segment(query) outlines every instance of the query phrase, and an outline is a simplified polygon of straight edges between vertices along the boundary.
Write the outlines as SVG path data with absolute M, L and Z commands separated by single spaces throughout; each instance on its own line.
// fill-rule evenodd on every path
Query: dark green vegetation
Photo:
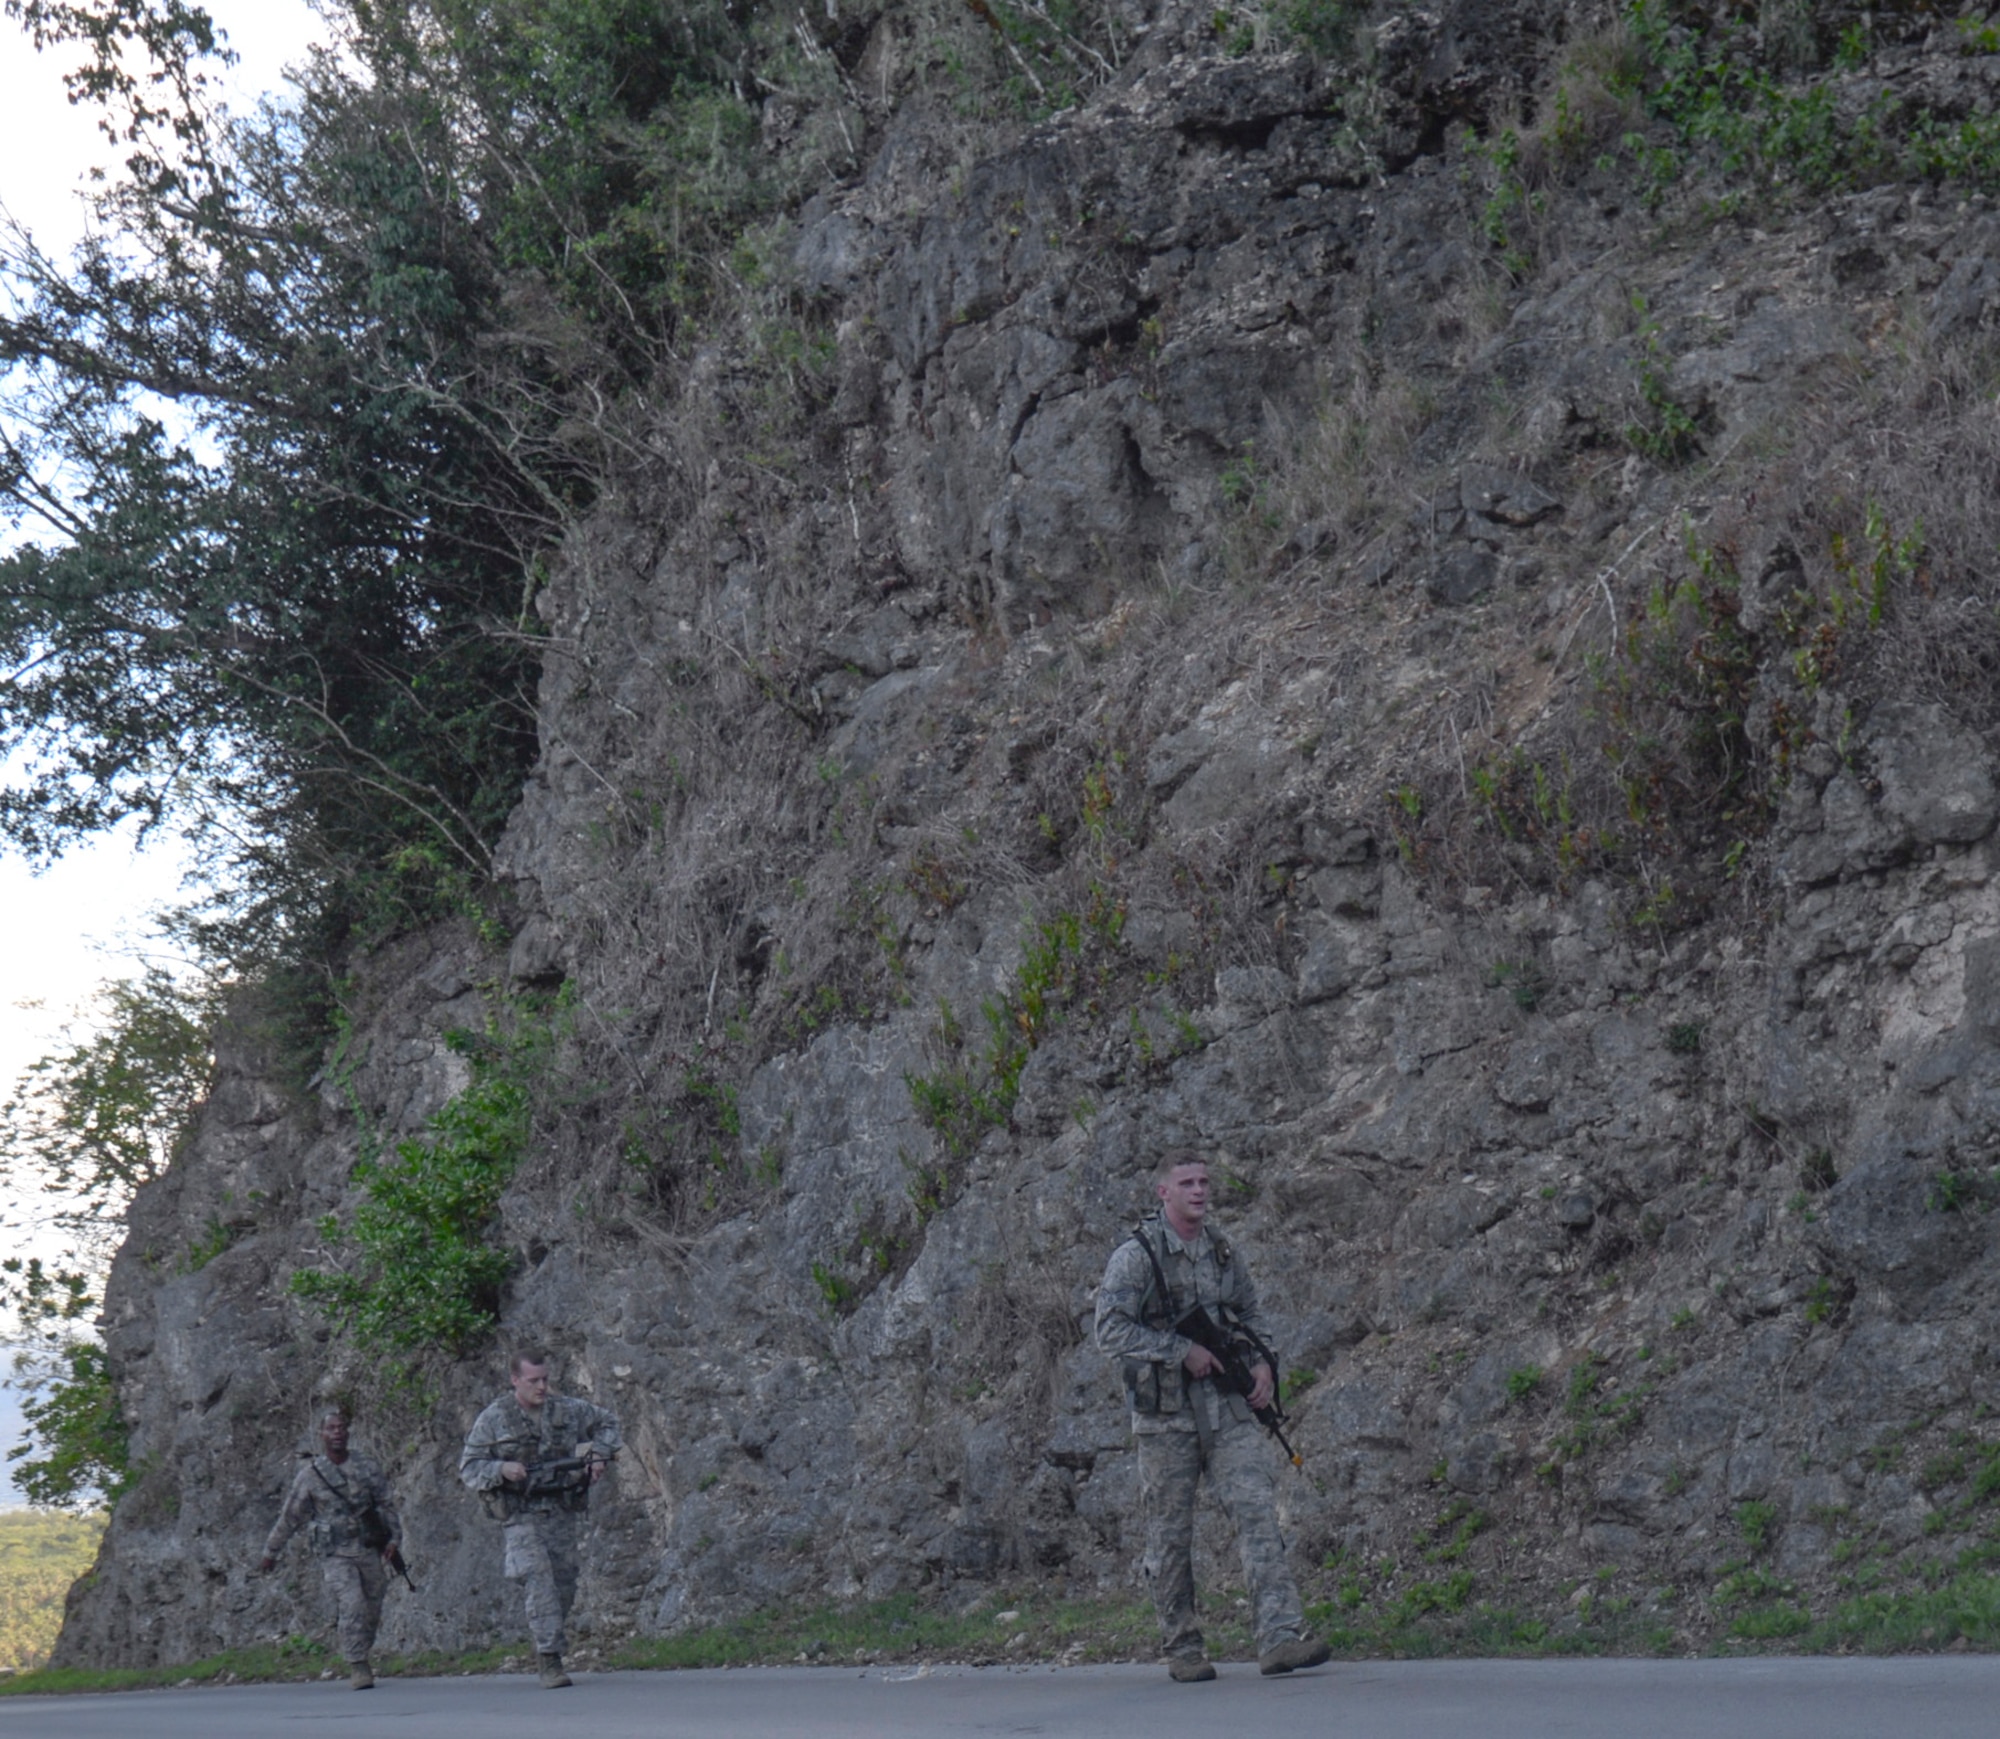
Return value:
M 353 1174 L 363 1196 L 349 1225 L 330 1215 L 320 1226 L 322 1241 L 345 1266 L 295 1271 L 291 1290 L 320 1307 L 351 1333 L 357 1344 L 414 1377 L 413 1355 L 465 1353 L 483 1339 L 497 1318 L 500 1290 L 514 1259 L 490 1238 L 501 1194 L 511 1180 L 530 1133 L 533 1080 L 544 1070 L 557 1016 L 517 1002 L 481 1034 L 454 1033 L 448 1042 L 471 1066 L 472 1081 L 433 1117 L 424 1136 L 397 1143 L 389 1156 L 365 1155 Z
M 61 1622 L 64 1599 L 72 1582 L 91 1568 L 105 1524 L 104 1514 L 52 1515 L 21 1511 L 0 1512 L 0 1667 L 17 1673 L 38 1667 L 48 1656 Z

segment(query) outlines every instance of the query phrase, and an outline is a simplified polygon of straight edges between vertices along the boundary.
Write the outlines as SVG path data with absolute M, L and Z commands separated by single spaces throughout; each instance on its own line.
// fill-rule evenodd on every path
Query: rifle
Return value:
M 1255 1387 L 1255 1369 L 1247 1353 L 1253 1350 L 1260 1361 L 1269 1365 L 1276 1380 L 1279 1364 L 1267 1345 L 1244 1323 L 1232 1322 L 1227 1329 L 1217 1323 L 1198 1302 L 1174 1322 L 1174 1332 L 1208 1350 L 1222 1365 L 1219 1381 L 1248 1400 Z M 1288 1420 L 1274 1388 L 1271 1401 L 1262 1408 L 1253 1408 L 1253 1417 L 1273 1435 L 1293 1465 L 1303 1471 L 1303 1460 L 1288 1441 L 1282 1428 Z
M 523 1499 L 575 1492 L 587 1488 L 590 1468 L 595 1465 L 609 1465 L 611 1457 L 594 1450 L 587 1454 L 557 1458 L 526 1465 L 526 1476 L 518 1493 Z
M 398 1546 L 390 1548 L 384 1559 L 391 1570 L 400 1575 L 413 1594 L 417 1591 L 406 1562 Z

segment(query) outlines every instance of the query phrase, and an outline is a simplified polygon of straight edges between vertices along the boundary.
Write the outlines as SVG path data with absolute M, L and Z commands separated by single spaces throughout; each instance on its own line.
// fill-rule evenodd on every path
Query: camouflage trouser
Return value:
M 574 1599 L 579 1576 L 577 1541 L 579 1514 L 558 1512 L 522 1514 L 509 1520 L 503 1528 L 505 1576 L 523 1583 L 528 1627 L 537 1653 L 563 1654 L 566 1644 L 565 1623 Z
M 367 1552 L 358 1555 L 334 1554 L 321 1558 L 323 1579 L 334 1604 L 342 1657 L 352 1664 L 367 1661 L 379 1626 L 388 1573 L 378 1554 Z
M 1201 1437 L 1190 1431 L 1139 1432 L 1135 1437 L 1146 1506 L 1147 1540 L 1144 1563 L 1167 1655 L 1200 1654 L 1205 1644 L 1195 1614 L 1192 1546 L 1197 1490 L 1203 1473 L 1236 1529 L 1245 1578 L 1253 1599 L 1257 1643 L 1260 1653 L 1304 1633 L 1300 1596 L 1287 1562 L 1275 1515 L 1275 1490 L 1270 1448 L 1258 1427 L 1230 1420 L 1210 1438 L 1205 1455 Z

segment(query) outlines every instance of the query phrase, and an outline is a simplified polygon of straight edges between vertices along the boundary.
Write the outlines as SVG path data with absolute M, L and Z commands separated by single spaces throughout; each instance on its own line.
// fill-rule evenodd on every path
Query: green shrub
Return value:
M 433 1350 L 460 1355 L 478 1343 L 497 1319 L 501 1287 L 514 1266 L 514 1254 L 491 1241 L 500 1199 L 524 1152 L 530 1130 L 534 1080 L 544 1067 L 554 1028 L 547 1016 L 517 1009 L 514 1032 L 505 1035 L 493 1024 L 484 1035 L 452 1034 L 446 1042 L 472 1062 L 472 1082 L 432 1118 L 423 1136 L 398 1143 L 388 1160 L 364 1159 L 353 1174 L 363 1197 L 348 1223 L 330 1214 L 319 1227 L 329 1251 L 353 1251 L 349 1266 L 295 1272 L 290 1289 L 330 1314 L 363 1348 L 403 1356 Z

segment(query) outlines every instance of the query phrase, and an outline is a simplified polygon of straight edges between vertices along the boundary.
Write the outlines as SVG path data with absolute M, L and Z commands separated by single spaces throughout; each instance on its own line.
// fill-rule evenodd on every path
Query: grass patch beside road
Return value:
M 1461 1572 L 1380 1596 L 1349 1583 L 1307 1607 L 1308 1621 L 1342 1659 L 1607 1656 L 1677 1654 L 1690 1646 L 1707 1653 L 1935 1653 L 1954 1647 L 2000 1650 L 2000 1575 L 1968 1571 L 1934 1587 L 1864 1594 L 1803 1625 L 1714 1625 L 1707 1645 L 1676 1627 L 1662 1607 L 1597 1594 L 1564 1602 L 1556 1619 L 1470 1599 L 1473 1582 Z M 675 1636 L 633 1639 L 598 1650 L 584 1645 L 569 1658 L 581 1670 L 665 1670 L 764 1665 L 917 1663 L 1073 1665 L 1157 1659 L 1157 1633 L 1149 1605 L 1141 1599 L 1067 1600 L 1028 1588 L 990 1595 L 972 1610 L 950 1610 L 908 1594 L 868 1603 L 771 1609 Z M 0 1679 L 0 1697 L 252 1682 L 308 1681 L 345 1671 L 335 1652 L 317 1639 L 296 1635 L 281 1643 L 220 1653 L 199 1661 L 147 1669 L 47 1669 Z M 378 1657 L 377 1673 L 384 1678 L 524 1671 L 534 1658 L 523 1640 L 475 1651 Z M 1210 1653 L 1223 1662 L 1255 1657 L 1241 1591 L 1225 1590 L 1208 1601 L 1202 1615 Z
M 344 1678 L 347 1667 L 336 1651 L 316 1639 L 297 1634 L 278 1643 L 228 1650 L 195 1661 L 140 1668 L 47 1668 L 0 1678 L 0 1697 L 98 1693 L 202 1685 L 315 1681 L 328 1674 Z M 384 1678 L 497 1672 L 509 1656 L 533 1657 L 524 1643 L 453 1654 L 431 1651 L 408 1657 L 376 1655 L 376 1672 Z

